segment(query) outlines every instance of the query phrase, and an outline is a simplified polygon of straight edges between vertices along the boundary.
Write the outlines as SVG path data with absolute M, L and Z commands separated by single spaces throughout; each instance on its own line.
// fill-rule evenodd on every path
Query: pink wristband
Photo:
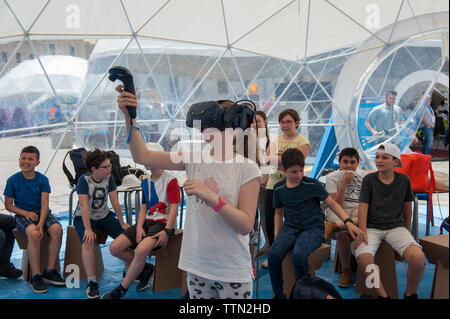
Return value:
M 226 204 L 226 199 L 224 197 L 220 196 L 219 197 L 219 203 L 215 206 L 212 207 L 213 210 L 218 211 Z

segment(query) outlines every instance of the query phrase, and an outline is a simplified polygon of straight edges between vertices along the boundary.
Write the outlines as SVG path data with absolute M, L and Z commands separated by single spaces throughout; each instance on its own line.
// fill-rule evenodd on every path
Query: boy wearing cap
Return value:
M 382 241 L 385 240 L 408 264 L 406 292 L 405 290 L 404 299 L 417 299 L 417 290 L 424 272 L 425 264 L 425 258 L 420 246 L 414 239 L 411 233 L 411 224 L 413 193 L 409 176 L 393 171 L 395 167 L 401 165 L 399 148 L 395 145 L 390 143 L 384 143 L 378 148 L 375 160 L 377 171 L 366 175 L 363 180 L 359 198 L 358 219 L 360 228 L 363 232 L 364 236 L 358 236 L 352 245 L 359 266 L 366 271 L 366 276 L 372 272 L 366 267 L 374 263 L 374 257 Z M 380 285 L 374 289 L 379 299 L 389 298 L 380 281 Z
M 127 272 L 120 285 L 116 287 L 113 291 L 103 296 L 102 299 L 119 299 L 123 298 L 134 280 L 137 279 L 140 283 L 135 287 L 139 291 L 145 290 L 149 286 L 154 270 L 154 266 L 146 261 L 148 255 L 151 250 L 160 247 L 165 247 L 170 236 L 173 236 L 175 232 L 175 224 L 178 212 L 178 205 L 180 201 L 180 190 L 177 179 L 167 172 L 162 169 L 152 167 L 145 165 L 146 169 L 151 171 L 151 176 L 143 180 L 141 184 L 143 193 L 143 198 L 137 224 L 132 226 L 112 242 L 110 246 L 111 254 L 123 260 L 128 268 Z M 161 145 L 153 143 L 147 143 L 147 147 L 152 150 L 159 151 L 164 151 Z

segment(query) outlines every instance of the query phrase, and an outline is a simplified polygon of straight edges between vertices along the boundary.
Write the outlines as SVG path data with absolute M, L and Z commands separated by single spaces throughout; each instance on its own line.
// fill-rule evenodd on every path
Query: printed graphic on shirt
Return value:
M 359 203 L 359 196 L 361 188 L 362 182 L 362 177 L 359 175 L 355 174 L 353 179 L 352 180 L 347 186 L 345 195 L 344 200 L 345 201 L 353 203 Z

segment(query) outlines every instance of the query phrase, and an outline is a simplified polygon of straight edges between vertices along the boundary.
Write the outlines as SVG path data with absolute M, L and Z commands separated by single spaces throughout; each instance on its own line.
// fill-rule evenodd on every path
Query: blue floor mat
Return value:
M 48 292 L 44 294 L 37 294 L 32 291 L 28 283 L 21 278 L 13 280 L 13 279 L 0 278 L 0 299 L 86 299 L 86 281 L 80 281 L 80 288 L 75 288 L 59 287 L 49 286 Z M 105 269 L 99 281 L 99 288 L 101 295 L 109 292 L 117 286 L 122 280 L 123 262 L 112 256 L 109 251 L 109 246 L 111 239 L 109 238 L 105 245 L 102 246 L 102 253 Z M 334 272 L 334 263 L 331 258 L 325 261 L 320 269 L 316 271 L 316 275 L 328 281 L 334 285 L 342 296 L 346 299 L 360 298 L 356 292 L 354 286 L 347 288 L 341 288 L 336 285 L 341 275 Z M 178 299 L 182 298 L 181 289 L 174 289 L 161 292 L 153 292 L 151 287 L 144 291 L 138 292 L 135 288 L 137 284 L 133 283 L 130 287 L 126 296 L 127 299 Z M 260 299 L 272 299 L 272 291 L 268 269 L 263 269 L 259 266 L 258 273 L 258 282 L 254 281 L 254 288 L 253 297 Z M 435 266 L 427 262 L 424 275 L 421 282 L 418 293 L 419 298 L 429 298 L 430 296 Z M 399 296 L 403 296 L 406 286 L 406 279 L 407 263 L 403 262 L 396 262 L 398 289 Z M 17 268 L 21 267 L 22 252 L 16 242 L 11 260 Z M 423 214 L 419 216 L 419 237 L 425 236 L 425 218 Z M 435 218 L 435 227 L 430 227 L 430 235 L 434 235 L 439 234 L 440 219 Z M 60 253 L 61 266 L 63 266 L 66 233 L 64 233 L 62 247 Z M 59 219 L 65 231 L 68 223 L 67 216 Z M 332 247 L 331 256 L 334 256 L 335 241 L 332 241 Z M 259 265 L 264 261 L 267 257 L 259 258 Z M 154 257 L 147 261 L 154 263 Z M 421 211 L 426 210 L 421 205 Z

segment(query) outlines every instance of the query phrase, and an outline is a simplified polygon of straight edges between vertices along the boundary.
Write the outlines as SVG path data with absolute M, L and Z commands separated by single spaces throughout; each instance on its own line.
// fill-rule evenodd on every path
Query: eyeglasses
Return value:
M 108 164 L 110 165 L 100 166 L 99 167 L 99 168 L 110 169 L 112 168 L 112 164 Z

